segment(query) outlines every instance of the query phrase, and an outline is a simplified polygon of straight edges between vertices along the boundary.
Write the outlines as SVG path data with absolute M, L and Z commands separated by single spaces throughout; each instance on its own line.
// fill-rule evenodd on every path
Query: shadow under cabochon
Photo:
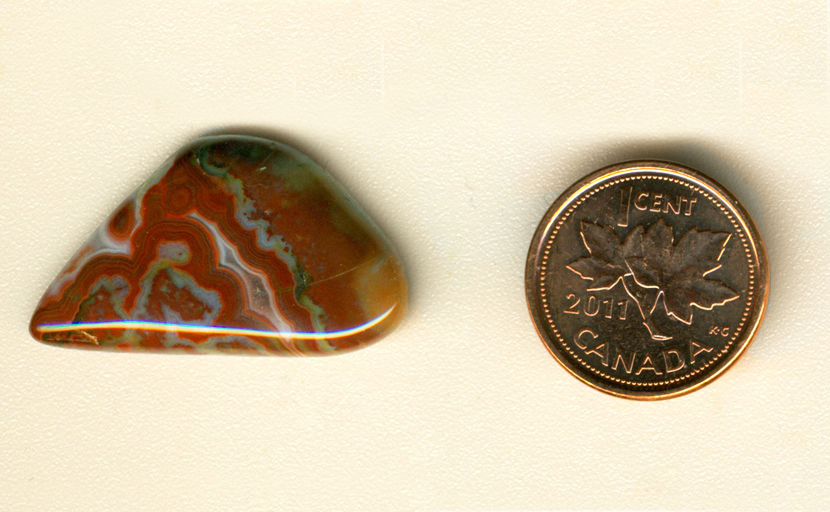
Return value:
M 125 351 L 298 355 L 330 354 L 360 348 L 378 340 L 397 326 L 407 307 L 407 282 L 394 248 L 367 214 L 323 169 L 297 150 L 276 142 L 248 136 L 217 136 L 201 138 L 182 148 L 118 207 L 72 258 L 45 293 L 32 318 L 30 332 L 39 341 L 65 347 Z

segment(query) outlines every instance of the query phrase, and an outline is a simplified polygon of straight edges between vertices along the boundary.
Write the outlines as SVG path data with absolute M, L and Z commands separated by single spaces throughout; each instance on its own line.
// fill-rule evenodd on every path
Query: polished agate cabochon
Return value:
M 121 204 L 77 252 L 44 294 L 31 320 L 31 334 L 42 342 L 64 347 L 125 351 L 297 355 L 331 354 L 363 347 L 383 337 L 398 325 L 407 307 L 407 282 L 393 246 L 358 204 L 321 168 L 301 152 L 277 142 L 246 136 L 203 137 L 182 148 Z

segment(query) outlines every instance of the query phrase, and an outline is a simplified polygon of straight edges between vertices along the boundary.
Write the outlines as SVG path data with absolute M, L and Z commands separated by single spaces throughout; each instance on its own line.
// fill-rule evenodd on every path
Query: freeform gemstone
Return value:
M 126 351 L 299 355 L 333 354 L 363 347 L 381 338 L 399 324 L 407 308 L 407 283 L 394 248 L 367 214 L 323 169 L 297 150 L 279 143 L 249 136 L 216 136 L 200 138 L 180 150 L 119 206 L 79 250 L 46 291 L 33 316 L 29 330 L 38 341 L 65 347 Z

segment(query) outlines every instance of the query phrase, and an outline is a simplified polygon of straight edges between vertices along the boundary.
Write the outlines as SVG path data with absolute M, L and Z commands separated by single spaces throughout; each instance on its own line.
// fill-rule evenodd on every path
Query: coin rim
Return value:
M 542 218 L 531 241 L 525 268 L 525 282 L 526 302 L 535 330 L 554 359 L 572 375 L 584 383 L 605 393 L 624 398 L 647 401 L 673 398 L 690 393 L 707 385 L 719 377 L 739 359 L 753 341 L 766 312 L 769 293 L 769 268 L 766 248 L 754 220 L 739 201 L 728 189 L 712 178 L 694 169 L 672 162 L 656 160 L 634 160 L 607 166 L 591 173 L 574 183 L 553 202 Z M 744 336 L 736 339 L 741 341 L 740 346 L 725 358 L 715 370 L 699 381 L 691 380 L 675 388 L 639 391 L 619 389 L 602 382 L 597 382 L 582 374 L 582 369 L 578 368 L 552 348 L 554 340 L 550 340 L 544 330 L 536 280 L 541 267 L 539 257 L 542 251 L 542 243 L 555 220 L 554 215 L 561 212 L 562 206 L 577 198 L 596 184 L 604 180 L 609 174 L 630 171 L 646 167 L 658 168 L 675 174 L 680 178 L 697 180 L 709 187 L 712 193 L 738 216 L 747 231 L 747 241 L 753 250 L 756 274 L 756 303 L 748 320 Z

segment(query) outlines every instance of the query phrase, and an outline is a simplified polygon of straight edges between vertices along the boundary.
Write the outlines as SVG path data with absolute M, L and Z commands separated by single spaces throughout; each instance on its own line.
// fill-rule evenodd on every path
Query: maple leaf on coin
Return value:
M 610 226 L 603 226 L 585 221 L 580 222 L 582 240 L 590 255 L 576 260 L 567 265 L 567 268 L 578 274 L 584 279 L 593 281 L 588 287 L 587 291 L 605 290 L 613 288 L 622 277 L 630 272 L 625 259 L 626 255 L 638 255 L 643 228 L 639 226 L 630 232 L 623 243 Z
M 739 294 L 721 282 L 707 276 L 721 266 L 719 262 L 731 235 L 727 233 L 703 231 L 691 227 L 675 245 L 673 229 L 661 218 L 646 230 L 642 224 L 629 231 L 623 242 L 611 226 L 604 226 L 586 221 L 580 223 L 580 234 L 590 256 L 578 258 L 566 267 L 590 282 L 586 291 L 610 290 L 620 282 L 627 293 L 636 303 L 651 338 L 657 340 L 666 340 L 672 338 L 661 333 L 652 320 L 652 316 L 661 299 L 668 316 L 689 325 L 693 315 L 693 307 L 710 310 L 737 298 Z
M 662 293 L 665 309 L 670 316 L 686 324 L 691 324 L 694 307 L 706 310 L 710 310 L 737 298 L 739 294 L 718 280 L 707 277 L 721 266 L 719 262 L 731 234 L 721 232 L 701 231 L 694 227 L 690 229 L 674 245 L 672 228 L 661 219 L 642 234 L 640 254 L 626 257 L 626 261 L 636 282 L 643 287 L 659 289 Z

